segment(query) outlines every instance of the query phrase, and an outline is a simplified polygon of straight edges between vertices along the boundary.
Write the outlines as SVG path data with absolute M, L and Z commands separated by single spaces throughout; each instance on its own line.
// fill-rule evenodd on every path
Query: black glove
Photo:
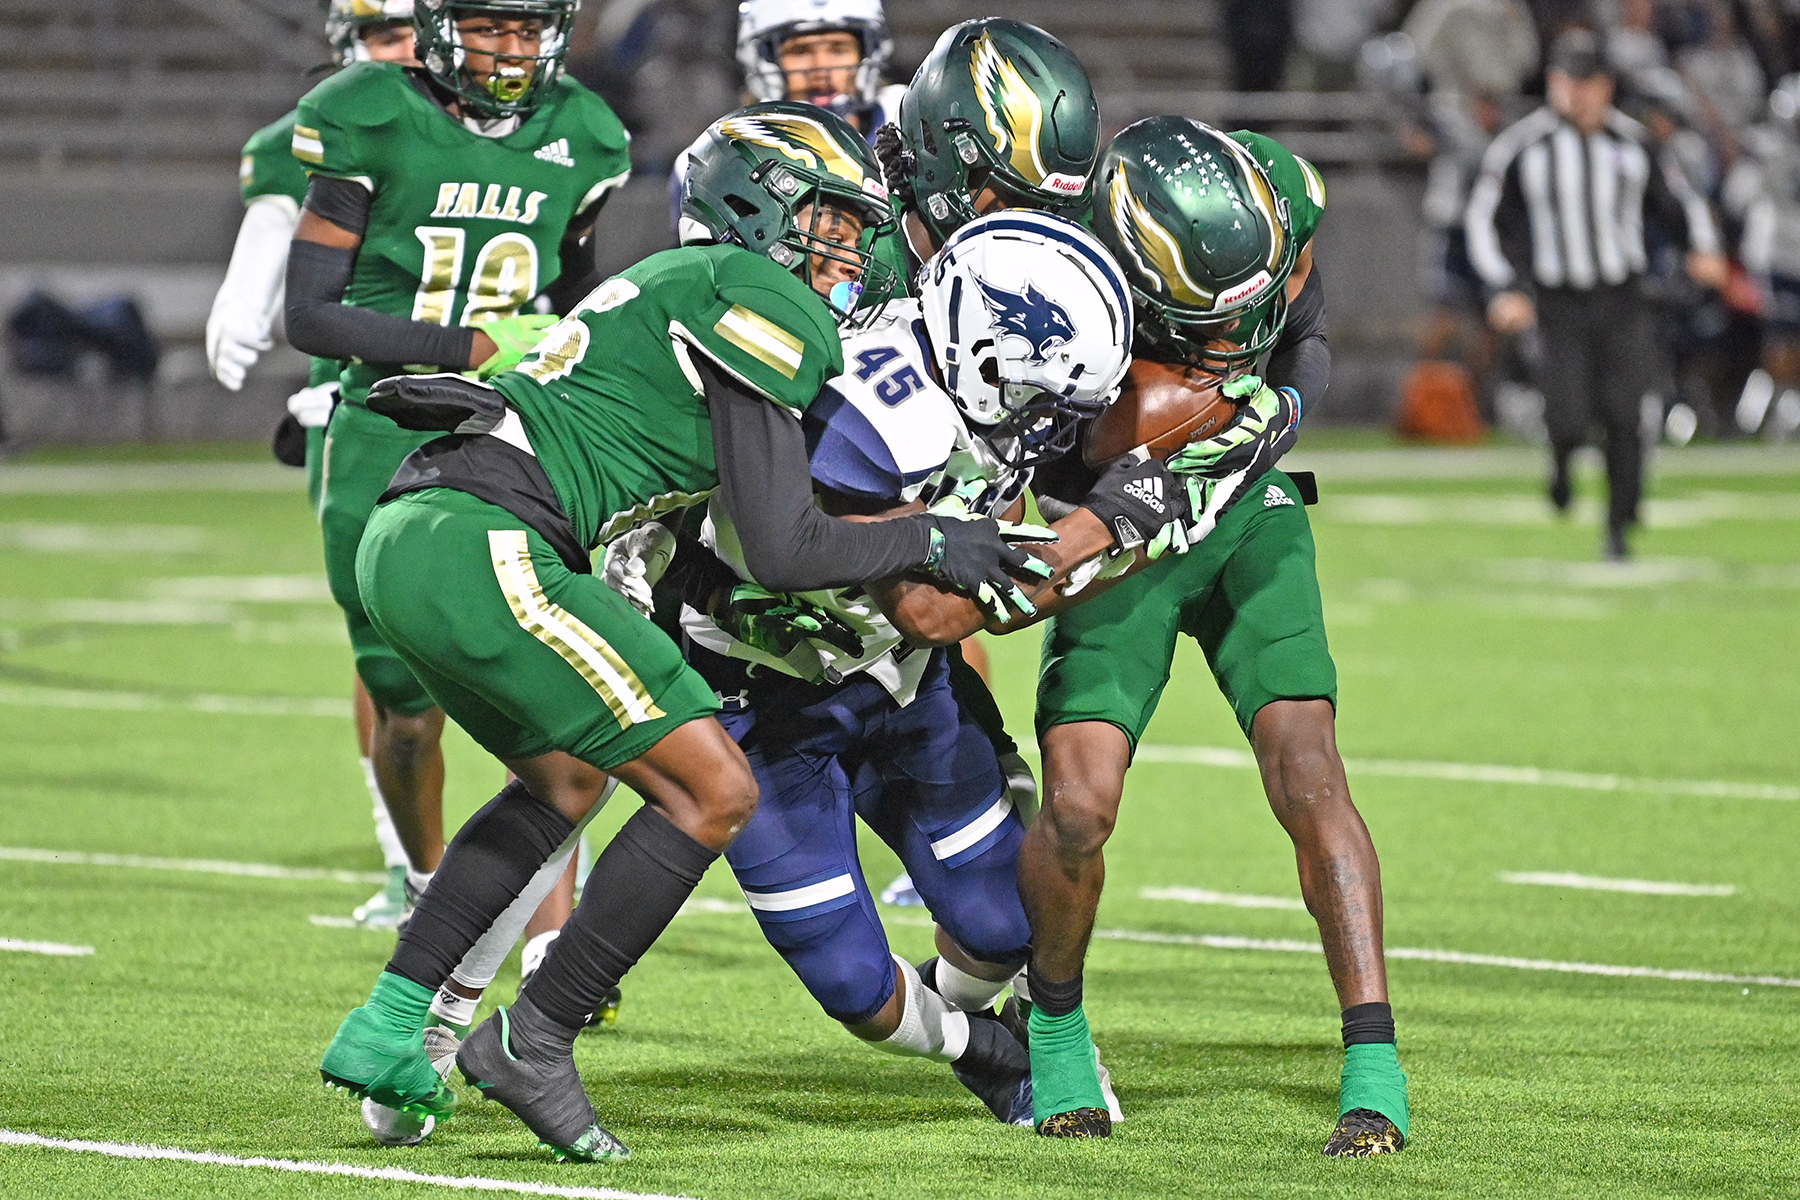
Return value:
M 1131 550 L 1148 543 L 1148 555 L 1153 560 L 1172 547 L 1179 553 L 1186 551 L 1185 525 L 1190 513 L 1187 487 L 1162 463 L 1140 449 L 1114 460 L 1080 504 L 1101 519 L 1113 533 L 1118 550 Z
M 995 619 L 1007 620 L 1007 603 L 1024 616 L 1034 615 L 1036 610 L 1011 577 L 1030 582 L 1050 577 L 1054 571 L 1048 564 L 1019 550 L 1015 543 L 1056 541 L 1056 535 L 1048 529 L 1031 525 L 1003 524 L 988 517 L 977 517 L 968 512 L 966 490 L 960 490 L 934 504 L 923 518 L 931 528 L 930 551 L 920 569 L 970 596 Z
M 498 428 L 505 415 L 505 401 L 500 392 L 490 386 L 454 373 L 394 376 L 377 381 L 368 392 L 367 407 L 406 429 L 471 434 L 486 433 Z

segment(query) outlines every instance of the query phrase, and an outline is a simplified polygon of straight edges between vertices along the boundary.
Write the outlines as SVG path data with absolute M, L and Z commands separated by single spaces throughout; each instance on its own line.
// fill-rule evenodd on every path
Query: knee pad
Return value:
M 798 921 L 763 921 L 763 932 L 826 1013 L 844 1024 L 860 1024 L 870 1019 L 886 1005 L 895 991 L 894 966 L 883 931 L 858 904 Z

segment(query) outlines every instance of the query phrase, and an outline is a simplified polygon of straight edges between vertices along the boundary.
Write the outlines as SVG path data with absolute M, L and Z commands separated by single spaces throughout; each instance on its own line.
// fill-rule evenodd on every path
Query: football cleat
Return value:
M 1059 1138 L 1106 1138 L 1111 1136 L 1113 1122 L 1106 1108 L 1084 1107 L 1070 1111 L 1052 1114 L 1036 1126 L 1036 1132 L 1039 1136 Z
M 568 1049 L 552 1045 L 537 1048 L 527 1043 L 515 1048 L 512 1016 L 506 1008 L 501 1008 L 469 1036 L 455 1058 L 467 1082 L 512 1111 L 559 1161 L 624 1161 L 630 1157 L 629 1148 L 600 1126 Z
M 343 1021 L 320 1063 L 320 1074 L 327 1087 L 344 1089 L 382 1105 L 423 1116 L 446 1117 L 455 1109 L 456 1097 L 432 1064 L 418 1028 L 405 1018 L 377 1006 L 373 1001 L 382 993 L 378 990 L 371 1003 L 353 1010 Z
M 436 1117 L 385 1106 L 370 1098 L 364 1098 L 362 1112 L 365 1125 L 378 1143 L 389 1146 L 417 1145 L 432 1133 L 436 1124 Z M 440 1078 L 447 1081 L 461 1042 L 453 1029 L 441 1024 L 425 1029 L 423 1043 L 427 1057 Z
M 1405 1137 L 1391 1120 L 1381 1114 L 1367 1108 L 1357 1108 L 1343 1114 L 1321 1152 L 1326 1156 L 1359 1158 L 1400 1152 L 1405 1146 Z
M 997 1119 L 1006 1124 L 1030 1127 L 1033 1123 L 1032 1090 L 1029 1055 L 995 1015 L 969 1013 L 969 1048 L 950 1066 L 956 1079 L 982 1102 Z
M 924 902 L 915 887 L 909 873 L 902 872 L 881 893 L 881 903 L 897 906 L 923 906 Z
M 409 908 L 406 884 L 408 871 L 404 865 L 388 868 L 388 881 L 379 892 L 353 910 L 352 917 L 358 924 L 375 929 L 397 928 L 402 916 Z

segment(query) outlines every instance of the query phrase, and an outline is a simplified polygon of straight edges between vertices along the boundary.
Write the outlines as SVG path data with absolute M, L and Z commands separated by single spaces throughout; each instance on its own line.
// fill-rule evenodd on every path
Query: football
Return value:
M 1084 460 L 1095 469 L 1142 445 L 1157 457 L 1165 460 L 1191 441 L 1213 435 L 1228 424 L 1238 412 L 1234 403 L 1220 392 L 1221 377 L 1190 366 L 1137 359 L 1132 362 L 1117 400 L 1096 419 L 1088 431 L 1083 448 Z

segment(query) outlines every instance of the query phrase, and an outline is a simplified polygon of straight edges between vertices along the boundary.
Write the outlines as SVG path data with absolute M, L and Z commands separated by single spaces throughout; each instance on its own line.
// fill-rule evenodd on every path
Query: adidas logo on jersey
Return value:
M 576 164 L 569 151 L 568 138 L 557 139 L 534 152 L 535 158 L 565 167 L 573 168 Z
M 1276 485 L 1270 484 L 1265 491 L 1264 508 L 1286 505 L 1291 506 L 1295 505 L 1295 501 Z
M 1126 484 L 1122 490 L 1160 515 L 1167 510 L 1163 497 L 1162 481 L 1160 477 L 1154 477 L 1148 480 L 1134 480 Z

